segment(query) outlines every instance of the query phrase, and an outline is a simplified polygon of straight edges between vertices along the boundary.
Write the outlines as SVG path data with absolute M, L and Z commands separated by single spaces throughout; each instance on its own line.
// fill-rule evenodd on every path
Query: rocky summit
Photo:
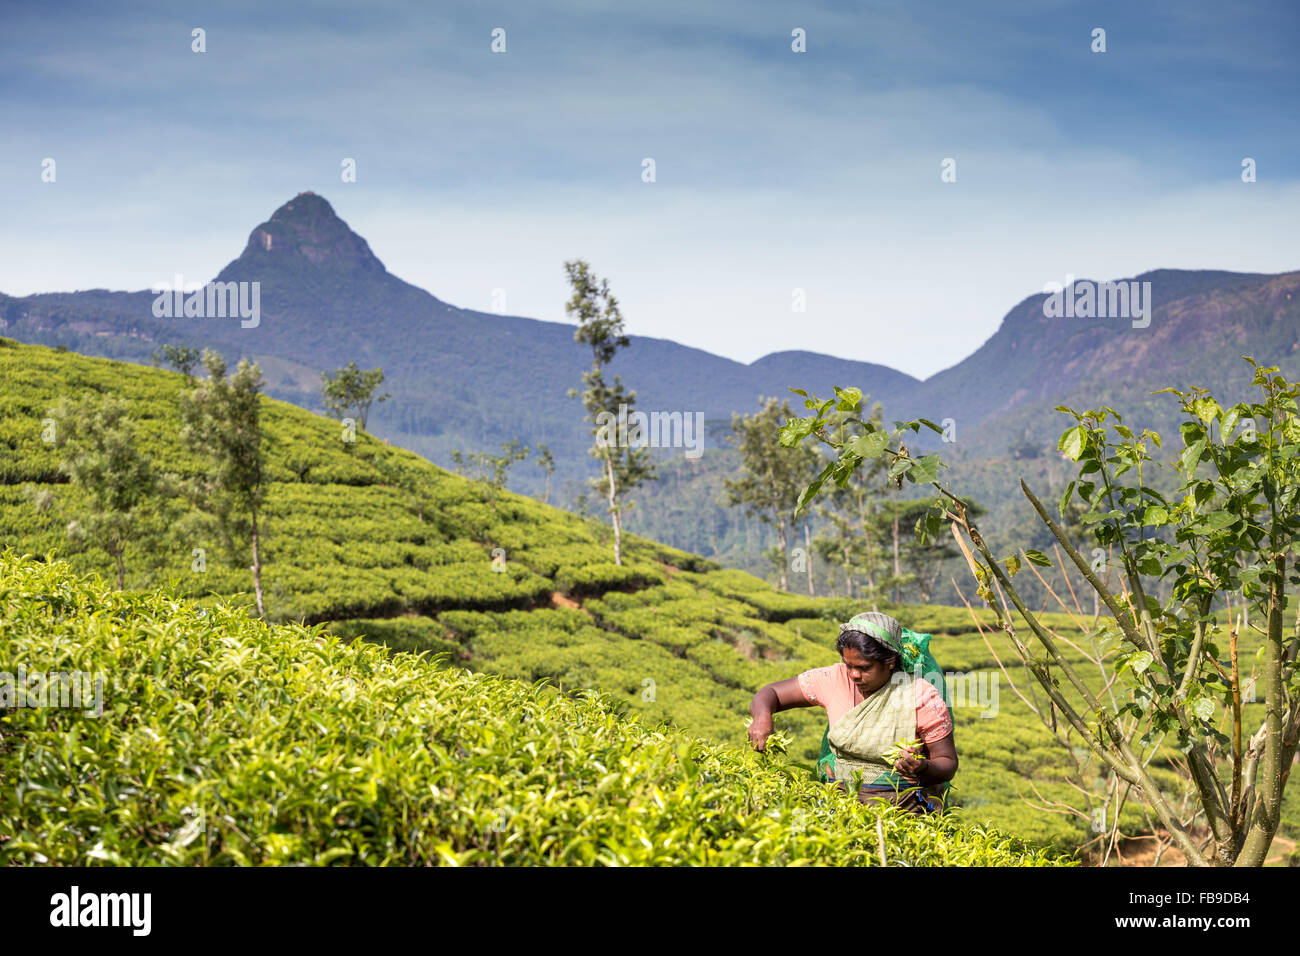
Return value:
M 252 274 L 289 264 L 350 273 L 365 272 L 381 274 L 386 272 L 382 263 L 373 253 L 364 238 L 355 233 L 336 213 L 328 201 L 313 192 L 300 193 L 277 209 L 270 218 L 253 229 L 241 256 L 226 266 L 218 278 L 225 281 L 237 278 L 254 278 Z

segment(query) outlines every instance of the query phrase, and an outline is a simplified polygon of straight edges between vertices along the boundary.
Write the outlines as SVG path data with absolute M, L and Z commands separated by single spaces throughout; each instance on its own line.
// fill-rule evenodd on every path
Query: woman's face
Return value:
M 843 662 L 847 667 L 849 676 L 864 697 L 874 693 L 890 681 L 891 672 L 887 664 L 869 659 L 855 648 L 846 648 L 841 653 Z

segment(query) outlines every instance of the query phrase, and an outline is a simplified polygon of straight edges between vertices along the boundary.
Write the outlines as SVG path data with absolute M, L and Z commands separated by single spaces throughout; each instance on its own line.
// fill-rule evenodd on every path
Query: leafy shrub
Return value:
M 781 622 L 792 618 L 813 616 L 818 613 L 819 605 L 815 599 L 779 591 L 755 591 L 740 592 L 735 596 L 740 600 L 752 605 L 760 611 L 766 620 Z
M 403 652 L 446 654 L 450 661 L 457 661 L 467 655 L 463 646 L 455 640 L 447 638 L 447 631 L 435 620 L 423 617 L 399 617 L 386 619 L 353 619 L 331 623 L 328 630 L 342 641 L 350 641 L 358 637 L 387 647 L 390 651 Z
M 206 609 L 166 594 L 114 592 L 97 579 L 76 578 L 63 563 L 42 564 L 7 553 L 0 557 L 0 649 L 5 660 L 52 672 L 79 670 L 108 676 L 103 717 L 71 709 L 22 708 L 0 711 L 0 864 L 124 865 L 729 864 L 875 864 L 882 851 L 891 863 L 915 865 L 1070 865 L 1068 860 L 979 826 L 964 826 L 959 813 L 923 820 L 890 808 L 866 807 L 767 754 L 713 746 L 666 727 L 648 728 L 595 694 L 569 698 L 547 688 L 461 672 L 359 640 L 346 645 L 316 628 L 267 625 L 223 604 Z M 876 819 L 883 826 L 884 846 L 876 845 Z
M 633 590 L 665 582 L 665 575 L 657 568 L 646 565 L 600 563 L 559 569 L 554 580 L 561 590 L 571 597 L 580 597 L 617 589 Z

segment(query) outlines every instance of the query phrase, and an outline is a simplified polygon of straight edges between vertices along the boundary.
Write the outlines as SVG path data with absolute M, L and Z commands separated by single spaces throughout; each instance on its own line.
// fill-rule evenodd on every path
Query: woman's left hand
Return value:
M 926 768 L 928 761 L 917 755 L 911 749 L 905 749 L 894 765 L 895 770 L 907 779 L 919 782 L 919 774 Z

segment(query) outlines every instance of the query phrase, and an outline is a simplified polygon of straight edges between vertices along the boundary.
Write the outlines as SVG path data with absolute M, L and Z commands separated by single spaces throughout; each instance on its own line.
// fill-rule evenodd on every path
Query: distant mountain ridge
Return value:
M 1044 315 L 1044 293 L 1028 297 L 1010 311 L 994 334 L 966 360 L 923 381 L 906 399 L 937 414 L 943 401 L 951 408 L 959 408 L 973 425 L 1026 404 L 1039 405 L 1088 385 L 1096 386 L 1100 395 L 1111 394 L 1126 384 L 1139 383 L 1156 389 L 1192 374 L 1200 385 L 1222 388 L 1241 382 L 1246 368 L 1239 356 L 1253 351 L 1261 361 L 1297 368 L 1300 331 L 1300 271 L 1274 275 L 1205 271 L 1157 270 L 1124 281 L 1149 282 L 1154 305 L 1151 326 L 1137 329 L 1125 318 L 1050 318 Z M 995 369 L 997 388 L 990 388 L 989 375 Z
M 68 347 L 88 354 L 143 362 L 163 342 L 216 347 L 231 358 L 249 354 L 263 363 L 270 395 L 318 410 L 320 373 L 354 360 L 364 367 L 383 366 L 392 398 L 372 411 L 371 432 L 446 464 L 452 449 L 491 449 L 510 438 L 549 442 L 561 468 L 556 478 L 575 478 L 586 470 L 589 433 L 577 402 L 566 395 L 590 364 L 590 352 L 573 341 L 574 325 L 457 308 L 390 274 L 363 238 L 350 229 L 323 197 L 305 191 L 287 202 L 251 231 L 244 250 L 215 277 L 221 282 L 259 281 L 262 321 L 251 330 L 230 319 L 156 319 L 151 310 L 154 293 L 98 290 L 13 297 L 0 294 L 0 332 L 23 341 Z M 1005 453 L 1006 435 L 1036 421 L 1062 397 L 1083 392 L 1101 402 L 1196 377 L 1199 385 L 1236 387 L 1244 373 L 1243 352 L 1294 371 L 1300 354 L 1300 271 L 1277 275 L 1161 270 L 1134 277 L 1150 284 L 1154 305 L 1150 327 L 1136 330 L 1121 320 L 1045 317 L 1042 292 L 1028 297 L 1011 309 L 993 335 L 967 359 L 923 381 L 885 366 L 803 351 L 775 352 L 747 365 L 664 339 L 636 336 L 612 368 L 635 390 L 642 409 L 704 411 L 716 436 L 734 412 L 751 412 L 762 395 L 790 398 L 790 386 L 829 393 L 832 385 L 854 385 L 885 405 L 887 417 L 952 418 L 967 442 L 963 451 L 989 456 Z M 526 489 L 541 479 L 522 465 L 516 472 Z
M 241 329 L 237 321 L 156 319 L 151 312 L 154 293 L 98 290 L 14 297 L 0 295 L 0 317 L 4 333 L 22 341 L 67 347 L 88 354 L 143 362 L 161 343 L 192 343 L 217 348 L 228 356 L 255 355 L 268 372 L 269 394 L 318 410 L 319 372 L 350 362 L 384 368 L 392 400 L 374 409 L 370 430 L 445 464 L 452 448 L 491 448 L 511 437 L 550 442 L 558 458 L 568 453 L 584 464 L 589 432 L 577 403 L 566 396 L 590 364 L 590 350 L 573 342 L 574 325 L 460 309 L 388 273 L 365 240 L 350 229 L 325 199 L 308 191 L 293 198 L 251 231 L 243 252 L 217 275 L 216 282 L 259 281 L 262 317 L 256 329 Z M 789 395 L 787 383 L 797 380 L 825 389 L 848 378 L 875 393 L 894 393 L 916 382 L 912 377 L 883 366 L 800 352 L 781 352 L 747 365 L 667 340 L 633 335 L 631 346 L 613 366 L 637 392 L 639 408 L 702 411 L 708 418 L 729 420 L 732 412 L 753 410 L 760 395 Z

